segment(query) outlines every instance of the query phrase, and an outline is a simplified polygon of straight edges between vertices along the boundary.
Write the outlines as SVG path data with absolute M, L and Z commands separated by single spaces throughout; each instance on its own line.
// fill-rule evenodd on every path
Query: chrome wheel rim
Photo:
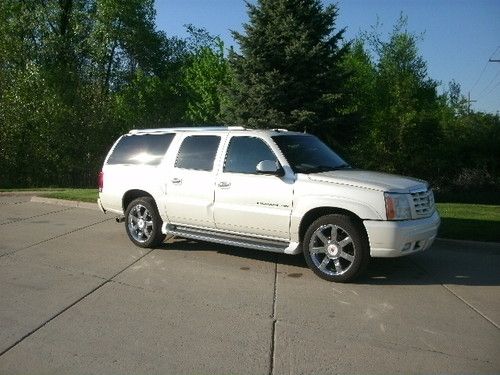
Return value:
M 334 276 L 341 275 L 348 271 L 355 259 L 355 247 L 352 238 L 346 230 L 338 225 L 329 224 L 320 226 L 312 235 L 309 245 L 309 252 L 314 265 L 323 273 L 327 275 Z
M 140 204 L 136 204 L 130 211 L 128 217 L 128 228 L 130 233 L 134 239 L 138 242 L 143 243 L 147 241 L 151 237 L 153 229 L 153 220 L 151 215 L 147 208 Z

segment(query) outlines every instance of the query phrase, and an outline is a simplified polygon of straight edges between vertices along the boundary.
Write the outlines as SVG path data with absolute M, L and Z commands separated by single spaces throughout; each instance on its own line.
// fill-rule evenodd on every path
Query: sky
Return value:
M 454 80 L 460 84 L 464 95 L 468 96 L 470 91 L 471 107 L 475 110 L 495 113 L 500 112 L 500 62 L 488 62 L 489 59 L 500 60 L 500 0 L 337 0 L 339 11 L 336 27 L 346 28 L 345 39 L 350 41 L 363 31 L 369 31 L 378 21 L 381 25 L 380 30 L 386 37 L 398 19 L 401 12 L 408 17 L 408 31 L 424 35 L 419 45 L 421 54 L 427 62 L 429 77 L 441 83 L 439 88 L 440 92 L 448 87 L 448 82 Z M 229 30 L 242 31 L 242 24 L 249 21 L 244 0 L 156 0 L 157 28 L 166 32 L 168 36 L 186 37 L 184 25 L 189 24 L 204 28 L 213 35 L 219 35 L 227 46 L 237 46 Z M 329 0 L 323 0 L 323 4 L 333 3 Z

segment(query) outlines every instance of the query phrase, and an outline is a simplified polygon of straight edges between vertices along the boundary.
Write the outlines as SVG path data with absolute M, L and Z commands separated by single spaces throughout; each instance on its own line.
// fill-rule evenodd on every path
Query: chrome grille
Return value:
M 435 210 L 435 203 L 433 193 L 431 189 L 424 191 L 411 193 L 412 198 L 413 202 L 413 211 L 415 218 L 422 218 L 431 216 Z

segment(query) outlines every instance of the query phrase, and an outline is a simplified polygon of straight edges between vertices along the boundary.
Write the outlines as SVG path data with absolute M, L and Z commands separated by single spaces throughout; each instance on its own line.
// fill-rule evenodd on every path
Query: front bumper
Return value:
M 428 249 L 432 244 L 437 234 L 440 223 L 440 217 L 436 211 L 431 217 L 417 220 L 393 221 L 379 221 L 365 220 L 364 224 L 367 232 L 370 245 L 370 255 L 373 257 L 396 257 L 403 256 Z

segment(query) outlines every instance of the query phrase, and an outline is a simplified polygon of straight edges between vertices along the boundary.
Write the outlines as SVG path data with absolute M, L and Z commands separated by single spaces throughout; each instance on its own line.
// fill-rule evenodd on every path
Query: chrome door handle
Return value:
M 218 187 L 223 188 L 227 188 L 231 186 L 231 183 L 230 182 L 226 182 L 222 181 L 224 182 L 219 182 L 218 185 Z
M 174 178 L 170 181 L 174 184 L 180 184 L 182 183 L 182 179 L 176 178 Z

